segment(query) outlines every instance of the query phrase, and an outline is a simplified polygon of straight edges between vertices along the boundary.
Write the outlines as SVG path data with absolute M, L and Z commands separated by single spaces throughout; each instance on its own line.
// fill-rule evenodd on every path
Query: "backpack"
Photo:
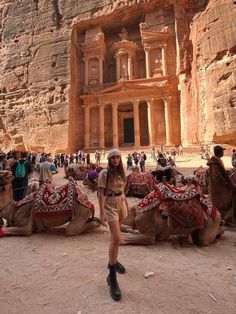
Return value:
M 146 161 L 147 158 L 145 153 L 143 156 L 144 161 Z
M 24 178 L 26 174 L 26 170 L 25 165 L 27 163 L 27 159 L 26 161 L 23 162 L 25 163 L 19 163 L 21 162 L 17 161 L 17 166 L 15 172 L 15 178 Z

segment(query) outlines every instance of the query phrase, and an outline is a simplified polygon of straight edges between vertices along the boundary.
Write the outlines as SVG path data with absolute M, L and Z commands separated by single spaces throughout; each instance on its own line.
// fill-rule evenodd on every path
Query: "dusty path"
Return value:
M 154 246 L 129 246 L 121 247 L 120 254 L 120 260 L 127 268 L 127 274 L 119 276 L 119 281 L 122 291 L 122 301 L 117 303 L 111 300 L 106 282 L 107 272 L 106 268 L 109 237 L 108 230 L 104 227 L 92 233 L 69 238 L 64 237 L 62 228 L 29 237 L 6 237 L 0 239 L 0 280 L 0 314 L 60 314 L 111 313 L 202 314 L 235 314 L 236 302 L 236 231 L 227 231 L 222 238 L 209 247 L 200 248 L 193 246 L 181 246 L 176 242 L 166 242 L 158 243 Z M 200 164 L 198 158 L 185 156 L 178 164 L 186 174 L 191 173 L 193 168 Z M 83 188 L 95 204 L 98 211 L 96 196 Z M 56 182 L 60 183 L 64 181 L 62 171 L 57 175 Z M 145 271 L 153 271 L 154 275 L 146 279 L 144 277 Z M 229 159 L 225 160 L 227 166 Z

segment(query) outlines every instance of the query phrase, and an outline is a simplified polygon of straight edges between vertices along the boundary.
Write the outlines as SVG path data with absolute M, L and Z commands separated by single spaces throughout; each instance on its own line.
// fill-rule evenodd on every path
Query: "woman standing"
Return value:
M 100 222 L 104 224 L 106 219 L 109 225 L 110 233 L 109 258 L 108 268 L 109 270 L 109 274 L 107 278 L 107 282 L 110 287 L 110 292 L 111 296 L 115 301 L 119 301 L 121 298 L 121 292 L 117 281 L 116 272 L 125 273 L 125 267 L 117 261 L 121 235 L 120 228 L 121 221 L 128 215 L 128 209 L 127 202 L 124 195 L 124 190 L 126 179 L 119 149 L 115 148 L 108 152 L 108 168 L 102 170 L 99 176 L 98 183 L 98 193 L 100 212 Z

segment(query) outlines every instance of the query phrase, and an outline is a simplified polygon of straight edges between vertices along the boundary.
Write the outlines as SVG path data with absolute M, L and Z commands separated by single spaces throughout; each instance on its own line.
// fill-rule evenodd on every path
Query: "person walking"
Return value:
M 183 156 L 183 147 L 181 143 L 179 146 L 179 156 Z
M 23 150 L 20 154 L 20 159 L 15 162 L 12 168 L 12 173 L 14 178 L 12 182 L 13 194 L 13 198 L 15 201 L 19 201 L 26 197 L 28 185 L 28 177 L 32 170 L 31 169 L 31 165 L 29 161 L 28 160 L 28 152 L 24 151 Z
M 147 158 L 146 153 L 145 155 L 144 151 L 142 151 L 140 157 L 140 163 L 139 161 L 140 165 L 141 172 L 145 172 L 145 162 Z
M 110 288 L 110 292 L 111 296 L 115 301 L 119 301 L 121 298 L 121 293 L 117 279 L 117 272 L 122 274 L 126 272 L 126 270 L 124 266 L 118 262 L 118 255 L 121 236 L 120 226 L 122 220 L 128 215 L 128 205 L 124 194 L 124 190 L 126 179 L 121 157 L 121 153 L 119 149 L 115 148 L 108 152 L 108 164 L 107 169 L 103 169 L 100 174 L 98 180 L 98 196 L 100 211 L 100 220 L 103 225 L 106 219 L 108 223 L 110 232 L 109 259 L 108 265 L 109 273 L 107 278 L 107 282 Z
M 40 165 L 39 178 L 39 184 L 41 185 L 45 183 L 52 183 L 53 181 L 53 180 L 52 176 L 58 172 L 51 156 L 47 157 L 47 160 Z

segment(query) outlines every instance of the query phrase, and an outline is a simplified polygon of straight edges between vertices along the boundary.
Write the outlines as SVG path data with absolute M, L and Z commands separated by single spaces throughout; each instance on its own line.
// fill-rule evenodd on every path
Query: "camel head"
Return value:
M 13 179 L 11 171 L 5 170 L 0 170 L 0 186 L 3 186 L 11 183 L 12 179 Z
M 1 211 L 6 205 L 10 203 L 10 201 L 13 201 L 12 196 L 12 186 L 11 182 L 13 177 L 12 178 L 12 174 L 10 171 L 2 170 L 0 172 L 0 214 L 1 212 Z

